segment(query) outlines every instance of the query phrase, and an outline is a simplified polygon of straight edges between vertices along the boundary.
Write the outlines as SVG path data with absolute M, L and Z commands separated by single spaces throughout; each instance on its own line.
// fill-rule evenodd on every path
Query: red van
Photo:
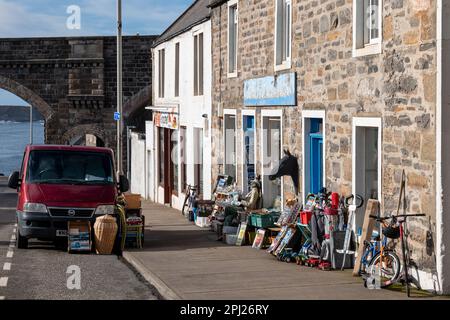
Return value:
M 118 194 L 128 191 L 129 185 L 128 180 L 122 175 L 117 182 L 115 171 L 113 150 L 105 148 L 73 146 L 35 145 L 30 145 L 26 147 L 20 172 L 14 172 L 9 178 L 8 187 L 18 190 L 17 217 L 17 247 L 23 249 L 28 247 L 28 239 L 35 238 L 41 240 L 58 242 L 58 240 L 67 237 L 67 222 L 73 220 L 90 220 L 93 224 L 98 216 L 115 213 L 115 206 Z

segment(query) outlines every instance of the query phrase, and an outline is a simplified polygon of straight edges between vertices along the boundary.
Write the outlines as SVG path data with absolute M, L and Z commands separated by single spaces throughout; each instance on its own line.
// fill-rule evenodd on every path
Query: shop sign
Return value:
M 286 73 L 277 75 L 247 80 L 244 83 L 244 106 L 296 106 L 296 73 Z
M 177 130 L 178 128 L 178 114 L 172 113 L 162 113 L 156 112 L 154 115 L 154 122 L 155 126 L 172 129 L 173 130 Z

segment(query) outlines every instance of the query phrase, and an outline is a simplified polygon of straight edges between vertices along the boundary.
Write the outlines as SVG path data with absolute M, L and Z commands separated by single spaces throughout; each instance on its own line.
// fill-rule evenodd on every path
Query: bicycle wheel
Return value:
M 379 268 L 381 267 L 380 287 L 385 288 L 391 285 L 396 282 L 399 277 L 400 273 L 401 265 L 399 257 L 392 251 L 384 251 L 382 257 L 380 252 L 375 255 L 370 262 L 368 268 L 369 274 L 376 276 L 379 275 Z

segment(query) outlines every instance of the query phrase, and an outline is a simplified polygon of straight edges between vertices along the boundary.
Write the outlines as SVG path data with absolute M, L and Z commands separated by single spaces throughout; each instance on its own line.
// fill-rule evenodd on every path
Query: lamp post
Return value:
M 117 111 L 119 115 L 119 119 L 117 121 L 117 169 L 119 174 L 123 174 L 122 165 L 122 129 L 123 125 L 122 106 L 123 102 L 122 81 L 122 0 L 117 0 Z

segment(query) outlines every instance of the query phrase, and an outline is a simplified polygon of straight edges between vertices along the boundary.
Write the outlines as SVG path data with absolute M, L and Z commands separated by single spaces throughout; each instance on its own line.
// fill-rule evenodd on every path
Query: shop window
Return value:
M 238 1 L 234 0 L 229 2 L 228 13 L 228 73 L 230 77 L 237 76 L 237 58 L 238 50 L 237 52 L 238 42 Z
M 165 77 L 165 49 L 162 49 L 157 52 L 159 52 L 159 56 L 158 61 L 159 62 L 158 66 L 159 70 L 158 75 L 158 94 L 159 98 L 164 98 Z
M 280 208 L 281 206 L 282 196 L 281 179 L 277 179 L 272 182 L 269 177 L 277 167 L 281 158 L 281 121 L 280 117 L 268 117 L 263 117 L 263 143 L 262 150 L 263 154 L 262 158 L 263 164 L 263 200 L 265 208 Z
M 224 152 L 225 160 L 225 174 L 231 176 L 236 180 L 236 165 L 237 161 L 236 154 L 236 116 L 228 114 L 224 116 L 224 127 L 225 133 L 224 131 L 225 141 L 225 154 Z
M 382 8 L 382 0 L 353 0 L 353 7 L 355 12 L 353 24 L 354 40 L 353 46 L 354 56 L 358 56 L 381 53 L 381 48 L 382 30 L 381 26 Z
M 275 70 L 288 69 L 291 67 L 291 52 L 292 20 L 292 9 L 291 0 L 276 0 L 276 19 L 275 42 L 276 46 L 275 53 L 275 63 L 276 61 Z
M 180 75 L 180 43 L 176 43 L 175 46 L 175 94 L 174 92 L 175 97 L 179 97 L 179 93 Z
M 203 53 L 204 55 L 203 46 L 203 32 L 198 34 L 194 35 L 194 96 L 198 96 L 203 95 L 203 68 L 204 70 L 203 61 Z
M 186 152 L 186 141 L 187 137 L 186 132 L 186 127 L 182 126 L 181 128 L 180 126 L 180 146 L 181 176 L 181 186 L 183 190 L 185 190 L 187 186 L 187 168 L 186 161 L 187 163 Z

